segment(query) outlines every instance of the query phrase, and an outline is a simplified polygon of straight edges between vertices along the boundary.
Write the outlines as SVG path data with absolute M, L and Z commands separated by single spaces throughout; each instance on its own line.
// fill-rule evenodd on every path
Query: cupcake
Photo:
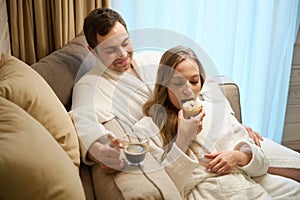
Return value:
M 188 100 L 190 101 L 186 101 L 182 106 L 183 114 L 185 118 L 188 118 L 193 117 L 199 114 L 202 110 L 202 106 L 201 102 L 193 100 Z

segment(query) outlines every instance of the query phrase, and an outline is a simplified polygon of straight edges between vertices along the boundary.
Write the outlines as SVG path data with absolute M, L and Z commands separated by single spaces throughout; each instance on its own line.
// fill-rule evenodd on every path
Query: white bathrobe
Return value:
M 72 110 L 71 108 L 70 114 L 79 137 L 81 157 L 86 164 L 93 164 L 86 160 L 87 151 L 93 143 L 103 136 L 109 133 L 102 124 L 114 118 L 116 118 L 123 121 L 130 126 L 133 126 L 137 121 L 143 117 L 142 110 L 143 105 L 151 96 L 153 91 L 156 74 L 159 61 L 160 55 L 156 53 L 148 53 L 134 54 L 133 57 L 132 63 L 141 79 L 141 80 L 127 73 L 119 73 L 105 68 L 97 59 L 97 65 L 85 74 L 81 78 L 75 85 L 73 89 Z
M 184 199 L 194 200 L 201 199 L 248 199 L 255 200 L 259 199 L 263 200 L 268 199 L 300 199 L 300 183 L 283 177 L 266 174 L 268 167 L 268 161 L 264 154 L 262 149 L 255 145 L 244 128 L 224 105 L 225 102 L 214 102 L 214 104 L 210 102 L 202 102 L 206 114 L 203 120 L 203 130 L 199 133 L 190 147 L 187 155 L 178 148 L 176 144 L 172 144 L 170 151 L 166 154 L 161 148 L 158 136 L 152 133 L 159 133 L 158 129 L 150 118 L 145 118 L 137 123 L 134 127 L 136 134 L 143 133 L 153 137 L 150 148 L 150 152 L 161 164 L 165 169 L 181 193 Z M 252 159 L 246 166 L 234 168 L 229 174 L 220 176 L 214 173 L 208 172 L 205 167 L 205 163 L 210 161 L 202 156 L 206 153 L 234 150 L 239 150 L 244 143 L 249 146 L 252 153 Z
M 296 152 L 267 138 L 263 138 L 265 139 L 259 143 L 261 143 L 261 147 L 263 150 L 265 154 L 268 159 L 270 167 L 285 168 L 293 168 L 300 169 L 300 153 Z M 201 93 L 206 101 L 213 102 L 218 102 L 225 101 L 224 106 L 226 106 L 229 112 L 234 113 L 227 99 L 225 99 L 223 94 L 221 93 L 220 89 L 214 80 L 208 77 L 201 91 Z

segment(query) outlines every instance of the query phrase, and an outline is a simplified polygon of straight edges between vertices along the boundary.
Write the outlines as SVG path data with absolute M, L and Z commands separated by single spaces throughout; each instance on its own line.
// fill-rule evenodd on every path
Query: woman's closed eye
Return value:
M 189 82 L 193 85 L 195 85 L 199 83 L 199 80 L 195 81 L 191 81 Z
M 127 42 L 123 42 L 122 45 L 122 47 L 127 47 L 129 44 L 128 40 Z
M 174 80 L 172 83 L 173 85 L 177 87 L 182 86 L 184 86 L 186 84 L 186 80 L 181 79 L 183 80 L 176 79 L 178 80 Z M 188 82 L 192 85 L 197 85 L 199 82 L 199 80 L 192 80 Z

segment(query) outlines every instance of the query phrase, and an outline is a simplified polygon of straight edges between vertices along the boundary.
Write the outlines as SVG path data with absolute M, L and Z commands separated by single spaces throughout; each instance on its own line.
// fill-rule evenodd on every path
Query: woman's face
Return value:
M 175 68 L 175 72 L 168 86 L 168 93 L 169 99 L 174 106 L 179 110 L 181 109 L 183 103 L 187 101 L 192 99 L 195 100 L 201 88 L 201 81 L 199 73 L 199 68 L 196 62 L 192 59 L 186 59 L 179 63 Z

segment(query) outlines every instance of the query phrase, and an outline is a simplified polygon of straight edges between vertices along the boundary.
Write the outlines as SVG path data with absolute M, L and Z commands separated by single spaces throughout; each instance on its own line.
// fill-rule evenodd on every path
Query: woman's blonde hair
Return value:
M 206 76 L 203 67 L 193 50 L 189 48 L 181 46 L 177 46 L 168 50 L 162 55 L 159 66 L 157 74 L 154 92 L 151 99 L 147 101 L 143 107 L 143 111 L 144 115 L 151 117 L 156 125 L 160 128 L 160 133 L 163 140 L 163 145 L 167 148 L 177 133 L 177 126 L 178 122 L 177 119 L 177 115 L 179 110 L 170 102 L 168 95 L 168 86 L 174 74 L 176 66 L 183 61 L 187 59 L 193 59 L 197 64 L 199 68 L 199 73 L 200 77 L 201 85 L 203 85 Z

